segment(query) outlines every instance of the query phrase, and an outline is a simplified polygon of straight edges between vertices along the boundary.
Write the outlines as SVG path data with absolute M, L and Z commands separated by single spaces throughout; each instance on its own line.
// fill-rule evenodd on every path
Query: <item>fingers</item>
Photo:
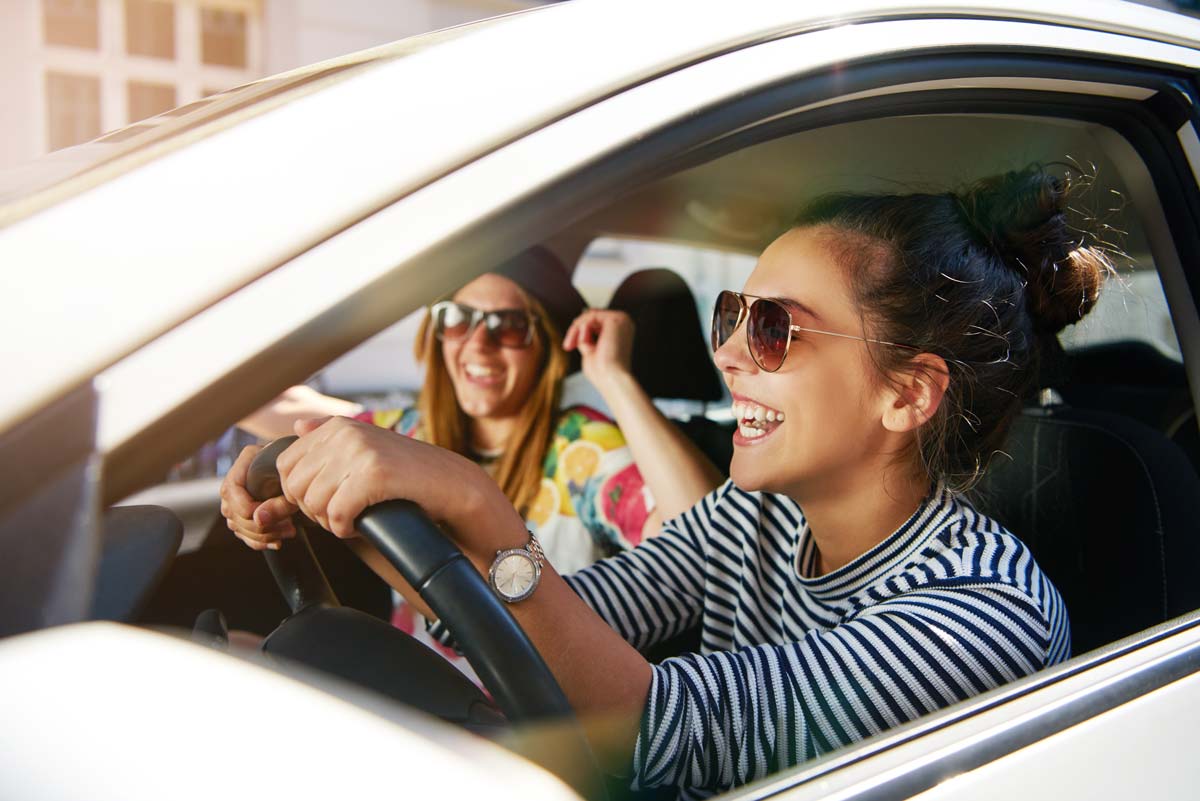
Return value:
M 326 503 L 327 519 L 326 528 L 340 538 L 349 538 L 357 535 L 354 525 L 355 521 L 364 508 L 361 497 L 348 482 L 342 481 L 333 486 L 334 491 Z
M 294 537 L 296 532 L 293 524 L 289 519 L 277 524 L 269 530 L 259 530 L 252 525 L 248 525 L 231 520 L 227 520 L 227 526 L 232 533 L 248 547 L 256 551 L 271 550 L 279 550 L 282 545 L 282 540 Z
M 254 523 L 262 530 L 267 530 L 280 523 L 290 521 L 291 516 L 298 511 L 298 507 L 288 502 L 286 498 L 280 496 L 263 502 L 254 510 L 252 518 Z
M 334 495 L 344 477 L 337 468 L 328 464 L 322 464 L 311 480 L 306 482 L 301 505 L 306 515 L 313 519 L 327 531 L 333 531 L 329 518 L 330 512 L 328 508 L 329 501 Z
M 247 446 L 239 455 L 223 480 L 220 489 L 221 504 L 220 510 L 228 528 L 245 544 L 255 550 L 279 549 L 281 539 L 294 536 L 295 531 L 289 516 L 295 509 L 282 498 L 275 498 L 259 505 L 244 488 L 249 465 L 260 449 L 256 446 Z
M 220 512 L 231 524 L 243 525 L 251 518 L 257 505 L 245 489 L 245 483 L 248 466 L 259 450 L 257 446 L 249 446 L 243 449 L 222 481 L 219 494 L 221 499 Z
M 281 516 L 273 522 L 267 525 L 262 525 L 253 516 L 245 516 L 235 512 L 227 513 L 223 512 L 226 518 L 226 524 L 232 533 L 245 544 L 255 550 L 273 549 L 278 550 L 281 540 L 295 536 L 295 530 L 289 515 Z M 283 499 L 273 499 L 265 503 L 272 504 Z M 283 508 L 287 508 L 285 502 Z
M 607 312 L 603 310 L 590 309 L 583 312 L 571 323 L 563 342 L 563 349 L 569 352 L 578 349 L 582 352 L 590 352 L 599 337 L 599 333 L 603 325 L 603 317 Z
M 397 436 L 346 418 L 339 417 L 318 421 L 308 421 L 311 430 L 282 454 L 277 461 L 286 499 L 298 506 L 303 513 L 327 530 L 341 537 L 357 536 L 352 523 L 366 505 L 364 498 L 371 494 L 372 485 L 358 481 L 351 496 L 343 494 L 335 513 L 330 507 L 331 501 L 355 471 L 362 472 L 362 467 L 373 462 L 373 453 L 369 445 L 370 436 Z M 356 508 L 350 508 L 348 497 L 356 498 Z
M 581 324 L 582 316 L 574 320 L 570 325 L 563 339 L 562 346 L 565 351 L 570 352 L 576 348 Z
M 298 436 L 303 436 L 317 429 L 333 417 L 328 416 L 296 420 L 293 427 L 295 432 Z
M 247 446 L 241 452 L 223 479 L 220 489 L 220 494 L 222 501 L 222 514 L 228 517 L 228 512 L 248 516 L 252 513 L 254 502 L 245 488 L 246 479 L 249 465 L 260 449 L 256 446 Z
M 603 325 L 602 310 L 587 310 L 573 321 L 564 340 L 563 346 L 565 350 L 570 351 L 578 349 L 582 354 L 587 354 L 593 351 Z

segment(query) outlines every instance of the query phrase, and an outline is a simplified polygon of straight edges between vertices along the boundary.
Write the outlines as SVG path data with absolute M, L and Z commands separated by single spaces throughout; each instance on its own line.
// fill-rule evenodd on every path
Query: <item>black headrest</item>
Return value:
M 974 498 L 976 507 L 998 520 L 1030 547 L 1036 560 L 1062 594 L 1069 613 L 1074 653 L 1085 652 L 1200 607 L 1200 537 L 1196 536 L 1200 512 L 1200 480 L 1183 452 L 1160 432 L 1134 420 L 1111 413 L 1060 407 L 1027 412 L 1017 417 L 1004 450 L 1012 459 L 997 454 Z
M 723 387 L 715 369 L 691 291 L 679 275 L 666 268 L 648 268 L 630 274 L 618 287 L 608 307 L 624 311 L 634 319 L 636 327 L 633 367 L 634 374 L 650 397 L 693 400 L 709 402 L 722 400 Z
M 1070 384 L 1094 384 L 1186 388 L 1187 384 L 1186 372 L 1182 363 L 1165 355 L 1150 343 L 1138 340 L 1122 340 L 1072 349 L 1067 358 Z

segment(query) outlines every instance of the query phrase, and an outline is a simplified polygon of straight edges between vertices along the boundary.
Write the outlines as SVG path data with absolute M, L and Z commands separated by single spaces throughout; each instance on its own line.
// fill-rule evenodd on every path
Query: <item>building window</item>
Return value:
M 43 19 L 46 44 L 95 49 L 99 48 L 99 29 L 97 0 L 43 0 Z
M 201 8 L 201 27 L 202 39 L 201 43 L 202 63 L 212 65 L 245 68 L 247 63 L 246 46 L 247 15 L 243 12 L 211 8 Z
M 128 85 L 128 102 L 129 122 L 131 123 L 154 116 L 172 109 L 177 105 L 175 86 L 132 81 Z
M 100 82 L 98 77 L 63 74 L 50 72 L 46 76 L 48 149 L 52 151 L 91 140 L 101 135 L 100 94 Z
M 168 59 L 175 58 L 175 28 L 174 7 L 173 3 L 156 0 L 125 0 L 125 16 L 126 50 L 129 54 Z

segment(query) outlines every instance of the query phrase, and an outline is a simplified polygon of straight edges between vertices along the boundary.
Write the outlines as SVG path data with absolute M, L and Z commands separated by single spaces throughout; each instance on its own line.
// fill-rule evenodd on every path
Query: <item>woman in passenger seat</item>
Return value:
M 639 547 L 564 577 L 552 566 L 492 583 L 547 660 L 608 767 L 630 771 L 635 787 L 677 785 L 686 797 L 700 797 L 763 777 L 1065 659 L 1070 653 L 1069 625 L 1062 599 L 1022 543 L 1000 525 L 977 512 L 963 496 L 995 453 L 1032 380 L 1040 345 L 1090 310 L 1111 264 L 1101 250 L 1082 244 L 1067 223 L 1065 184 L 1037 166 L 982 181 L 961 193 L 830 197 L 818 200 L 765 250 L 742 292 L 722 292 L 712 319 L 715 359 L 732 394 L 737 421 L 730 479 Z M 304 423 L 304 436 L 278 459 L 285 492 L 302 510 L 341 537 L 354 537 L 353 520 L 369 504 L 393 497 L 414 499 L 449 532 L 485 575 L 501 550 L 522 549 L 537 561 L 535 542 L 510 504 L 474 464 L 462 457 L 343 419 Z M 636 650 L 698 623 L 702 627 L 702 651 L 651 665 Z M 270 541 L 267 532 L 242 530 L 247 540 Z
M 722 482 L 719 471 L 672 425 L 662 419 L 630 373 L 633 327 L 626 314 L 587 309 L 560 262 L 542 247 L 523 252 L 430 308 L 417 336 L 416 354 L 427 373 L 416 407 L 373 410 L 298 385 L 238 425 L 265 440 L 290 434 L 295 420 L 326 414 L 341 414 L 455 451 L 482 466 L 540 539 L 547 558 L 562 572 L 574 572 L 601 558 L 629 548 L 659 531 L 663 520 L 685 510 Z M 568 371 L 569 351 L 580 351 L 583 371 L 603 397 L 618 422 L 585 405 L 559 409 L 562 382 Z M 392 622 L 432 645 L 411 608 L 398 602 Z M 232 473 L 223 490 L 225 514 L 237 516 L 232 501 L 247 502 Z M 389 569 L 374 552 L 359 553 L 379 572 Z M 471 676 L 468 664 L 447 649 L 441 651 Z M 270 506 L 257 510 L 258 523 L 266 524 Z M 290 533 L 287 516 L 278 524 Z

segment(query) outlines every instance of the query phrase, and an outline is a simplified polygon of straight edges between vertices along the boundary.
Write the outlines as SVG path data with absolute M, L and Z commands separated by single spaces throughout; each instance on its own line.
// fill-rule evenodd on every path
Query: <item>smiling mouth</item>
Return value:
M 742 437 L 748 440 L 753 440 L 761 438 L 771 433 L 779 427 L 785 420 L 784 412 L 776 410 L 748 401 L 735 401 L 732 406 L 733 416 L 737 422 L 738 432 Z
M 505 371 L 501 368 L 468 363 L 463 365 L 463 373 L 470 383 L 488 385 L 494 385 L 502 380 Z

